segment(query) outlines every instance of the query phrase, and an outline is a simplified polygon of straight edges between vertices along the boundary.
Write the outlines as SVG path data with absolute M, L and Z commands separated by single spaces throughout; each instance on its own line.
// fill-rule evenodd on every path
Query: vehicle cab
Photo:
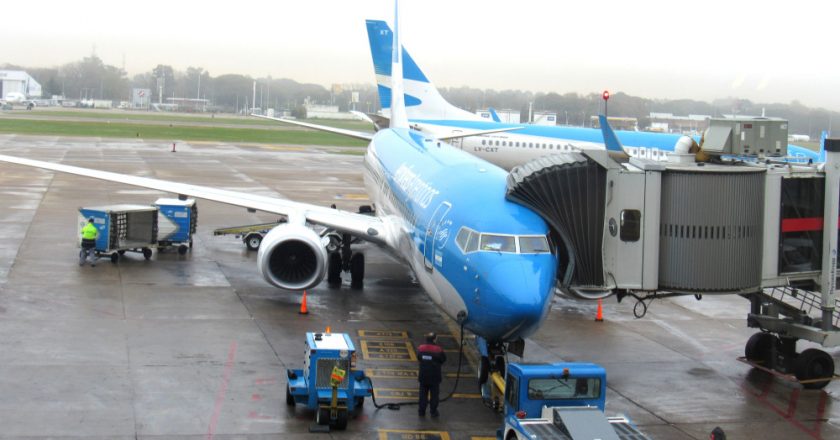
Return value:
M 606 386 L 606 372 L 603 367 L 590 363 L 573 363 L 529 364 L 511 363 L 508 368 L 505 390 L 505 416 L 512 416 L 520 418 L 533 418 L 540 417 L 543 407 L 584 406 L 596 407 L 603 412 L 605 408 Z

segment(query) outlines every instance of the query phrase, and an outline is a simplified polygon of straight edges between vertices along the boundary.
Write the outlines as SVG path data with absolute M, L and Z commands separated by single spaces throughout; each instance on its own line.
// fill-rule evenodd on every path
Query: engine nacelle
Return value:
M 258 255 L 258 264 L 260 272 L 268 283 L 281 288 L 291 290 L 301 290 L 310 288 L 320 283 L 326 275 L 327 253 L 321 238 L 311 229 L 303 225 L 282 224 L 272 229 L 264 238 L 259 248 Z

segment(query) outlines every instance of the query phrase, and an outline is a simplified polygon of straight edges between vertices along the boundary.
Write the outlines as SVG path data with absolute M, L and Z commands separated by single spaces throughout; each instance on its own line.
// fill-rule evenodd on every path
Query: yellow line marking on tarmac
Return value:
M 374 330 L 373 330 L 358 330 L 357 333 L 360 338 L 380 338 L 387 339 L 391 338 L 402 339 L 408 339 L 408 333 L 405 331 Z
M 410 361 L 417 361 L 413 347 L 409 341 L 403 341 L 399 346 L 393 347 L 382 347 L 374 345 L 379 341 L 370 341 L 362 339 L 361 342 L 361 347 L 364 359 L 367 360 Z M 373 347 L 368 344 L 373 343 Z
M 497 440 L 497 438 L 495 437 L 484 437 L 474 436 L 470 438 L 472 439 L 470 440 Z
M 417 369 L 382 368 L 371 368 L 365 370 L 365 373 L 368 377 L 375 378 L 409 379 L 417 380 L 418 375 Z
M 377 399 L 385 399 L 394 398 L 417 399 L 419 396 L 419 389 L 393 388 L 384 388 L 378 387 L 374 389 L 374 394 Z M 481 395 L 477 393 L 454 393 L 451 397 L 462 399 L 480 399 Z
M 381 430 L 378 430 L 379 436 L 379 440 L 451 440 L 451 438 L 447 432 L 441 431 L 422 431 L 406 430 L 385 429 Z

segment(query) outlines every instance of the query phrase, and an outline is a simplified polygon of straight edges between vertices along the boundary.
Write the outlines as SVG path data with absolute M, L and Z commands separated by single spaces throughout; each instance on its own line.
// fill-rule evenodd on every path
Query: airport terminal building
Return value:
M 0 97 L 4 97 L 10 93 L 21 93 L 28 97 L 40 97 L 42 93 L 42 88 L 40 84 L 26 72 L 18 70 L 0 70 Z

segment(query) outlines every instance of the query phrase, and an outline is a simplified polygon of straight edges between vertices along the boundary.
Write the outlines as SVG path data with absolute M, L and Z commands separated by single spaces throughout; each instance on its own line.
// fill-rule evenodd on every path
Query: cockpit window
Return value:
M 509 236 L 486 234 L 482 234 L 480 242 L 480 250 L 485 251 L 490 251 L 514 253 L 516 252 L 515 236 Z
M 479 234 L 476 232 L 466 227 L 462 227 L 459 231 L 456 238 L 456 242 L 459 248 L 465 253 L 473 252 L 477 251 L 478 245 L 478 240 Z
M 519 236 L 519 253 L 549 253 L 550 251 L 549 244 L 546 236 Z

